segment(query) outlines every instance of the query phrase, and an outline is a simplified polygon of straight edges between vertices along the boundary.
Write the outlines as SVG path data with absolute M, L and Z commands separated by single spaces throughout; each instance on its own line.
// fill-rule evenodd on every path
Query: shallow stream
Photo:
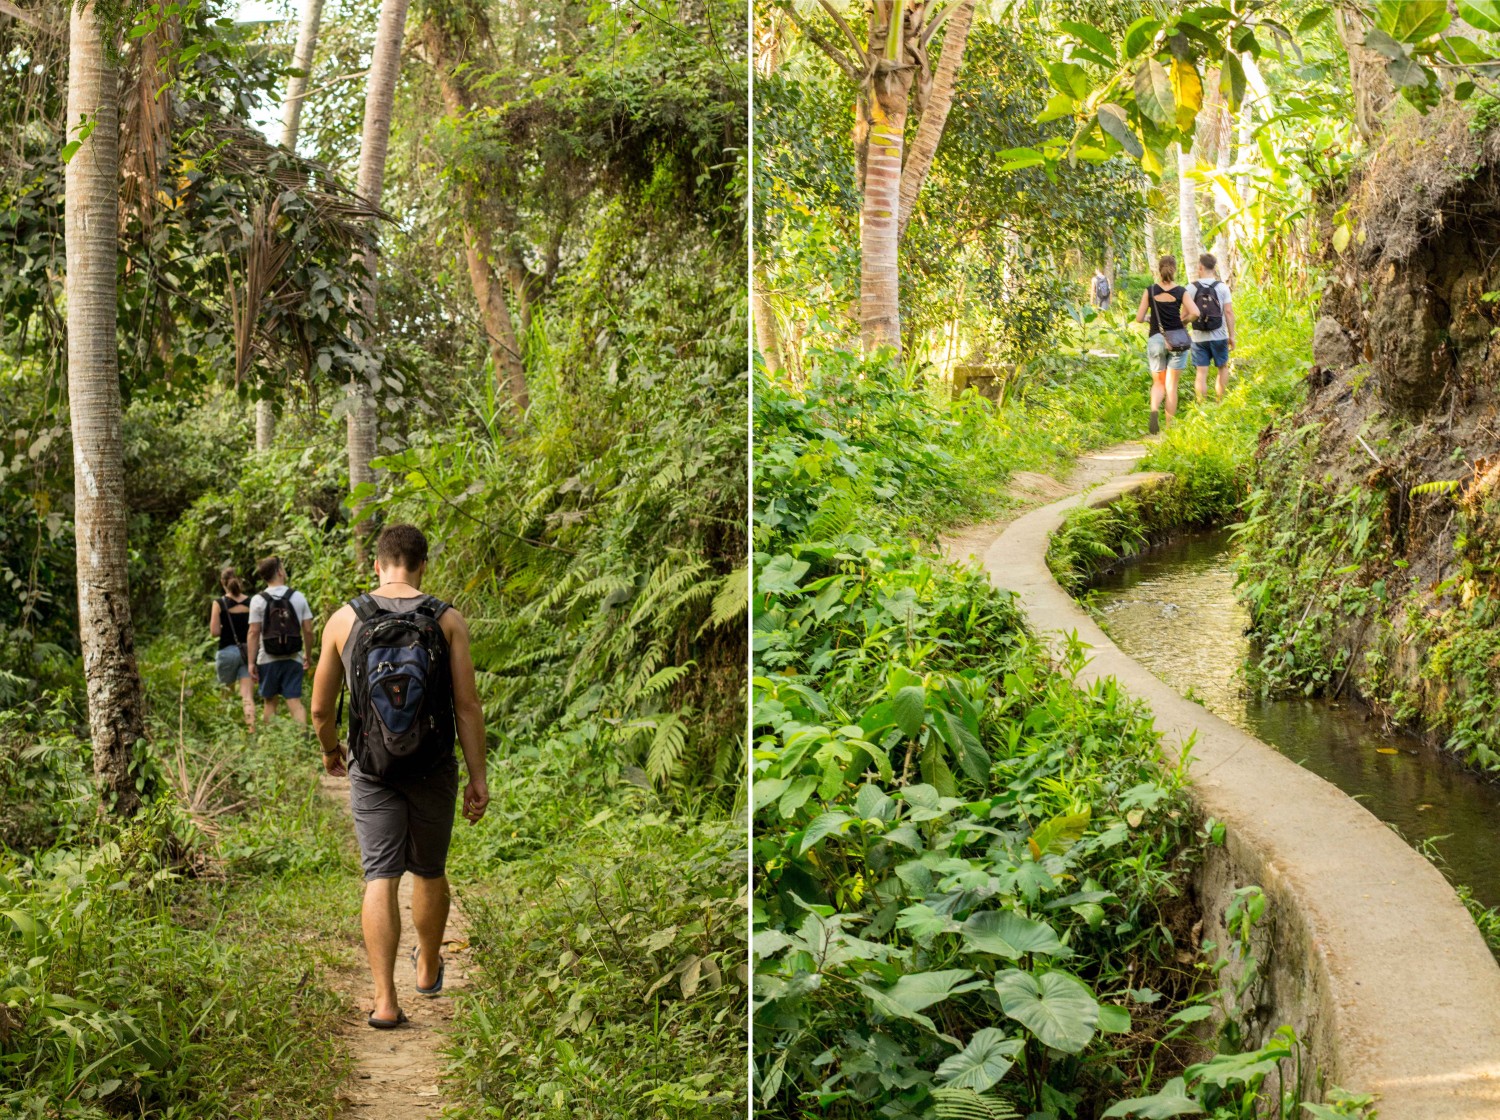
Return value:
M 1244 687 L 1244 668 L 1253 651 L 1245 632 L 1249 615 L 1234 597 L 1230 538 L 1226 530 L 1184 537 L 1098 580 L 1095 604 L 1103 613 L 1106 629 L 1119 647 L 1169 685 L 1302 764 L 1356 798 L 1415 846 L 1435 849 L 1438 865 L 1453 884 L 1467 885 L 1485 906 L 1500 906 L 1500 785 L 1463 770 L 1451 757 L 1410 736 L 1386 728 L 1362 706 L 1298 699 L 1261 700 Z

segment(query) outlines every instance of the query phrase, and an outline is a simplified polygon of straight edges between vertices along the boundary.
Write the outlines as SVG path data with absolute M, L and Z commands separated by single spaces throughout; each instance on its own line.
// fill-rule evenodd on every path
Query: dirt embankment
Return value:
M 1284 606 L 1266 604 L 1261 628 L 1290 647 L 1305 644 L 1286 661 L 1327 654 L 1345 668 L 1323 687 L 1350 684 L 1390 713 L 1419 723 L 1481 765 L 1497 763 L 1500 651 L 1477 648 L 1470 638 L 1494 630 L 1492 606 L 1500 602 L 1495 562 L 1500 549 L 1500 232 L 1500 110 L 1449 104 L 1399 121 L 1350 185 L 1347 210 L 1333 210 L 1328 239 L 1345 214 L 1354 232 L 1344 254 L 1334 258 L 1315 333 L 1308 399 L 1302 410 L 1261 440 L 1260 478 L 1269 525 L 1255 535 L 1252 554 L 1283 595 Z M 1309 628 L 1322 628 L 1323 642 L 1306 644 Z

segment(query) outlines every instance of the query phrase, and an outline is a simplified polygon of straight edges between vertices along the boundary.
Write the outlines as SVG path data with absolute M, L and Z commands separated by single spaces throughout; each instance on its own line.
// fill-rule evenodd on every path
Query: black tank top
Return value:
M 1183 297 L 1186 290 L 1180 285 L 1165 289 L 1154 283 L 1148 288 L 1148 301 L 1155 314 L 1148 315 L 1151 336 L 1169 330 L 1184 330 L 1181 314 Z M 1155 300 L 1157 294 L 1168 294 L 1174 297 L 1173 303 Z
M 220 609 L 221 625 L 218 648 L 222 649 L 237 645 L 243 645 L 247 643 L 249 619 L 249 609 L 239 613 L 232 613 L 229 607 L 248 605 L 248 596 L 237 600 L 228 596 L 224 596 L 217 600 Z

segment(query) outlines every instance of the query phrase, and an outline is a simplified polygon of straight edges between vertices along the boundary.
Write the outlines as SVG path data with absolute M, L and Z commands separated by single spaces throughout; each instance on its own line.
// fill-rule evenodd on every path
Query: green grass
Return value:
M 496 755 L 491 766 L 492 806 L 485 826 L 456 832 L 451 872 L 470 924 L 471 990 L 460 999 L 450 1053 L 450 1090 L 469 1115 L 486 1117 L 635 1118 L 642 1120 L 687 1120 L 731 1115 L 743 1098 L 745 1018 L 744 825 L 710 810 L 701 819 L 672 811 L 636 771 L 586 765 L 588 737 L 605 731 L 592 726 L 533 747 Z

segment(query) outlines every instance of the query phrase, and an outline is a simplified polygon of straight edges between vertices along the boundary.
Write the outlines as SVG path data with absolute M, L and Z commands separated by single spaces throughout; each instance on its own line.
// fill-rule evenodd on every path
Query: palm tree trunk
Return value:
M 975 8 L 975 0 L 960 0 L 948 21 L 930 95 L 911 145 L 901 177 L 898 239 L 903 236 L 933 161 L 948 118 Z
M 295 153 L 302 109 L 314 60 L 324 0 L 305 0 L 292 60 L 292 68 L 300 72 L 289 77 L 283 104 L 281 146 Z M 270 399 L 262 398 L 256 402 L 255 419 L 255 446 L 257 451 L 269 450 L 274 440 L 276 421 L 274 405 Z
M 300 118 L 314 61 L 324 0 L 305 0 L 292 62 L 293 68 L 301 73 L 289 77 L 283 108 L 281 145 L 295 153 L 299 132 Z
M 396 82 L 399 76 L 401 50 L 410 0 L 382 0 L 367 87 L 356 193 L 376 208 L 381 201 Z M 369 384 L 356 378 L 349 383 L 351 400 L 348 415 L 347 450 L 351 492 L 363 484 L 375 482 L 372 461 L 378 436 L 378 420 L 373 392 Z M 365 318 L 373 331 L 377 312 L 377 251 L 373 246 L 366 253 L 368 280 L 362 299 Z
M 877 74 L 868 90 L 861 92 L 869 124 L 861 221 L 861 335 L 866 353 L 887 345 L 900 354 L 901 344 L 899 296 L 899 215 L 904 136 L 910 80 L 909 72 L 898 71 L 891 74 Z
M 763 261 L 756 257 L 752 257 L 752 309 L 758 347 L 767 371 L 773 374 L 779 373 L 783 367 L 781 344 L 773 310 L 770 304 Z
M 65 255 L 69 401 L 74 452 L 75 519 L 79 618 L 95 775 L 103 809 L 123 816 L 135 814 L 143 802 L 130 769 L 133 749 L 144 736 L 142 689 L 134 654 L 127 571 L 127 538 L 117 341 L 118 119 L 118 75 L 105 56 L 95 6 L 91 3 L 71 8 L 67 119 L 67 136 L 77 139 L 86 116 L 93 130 L 65 166 Z
M 1178 275 L 1179 279 L 1186 277 L 1201 252 L 1201 232 L 1197 208 L 1196 185 L 1189 175 L 1197 162 L 1192 148 L 1184 149 L 1179 143 L 1178 150 L 1179 194 L 1179 221 L 1182 258 L 1179 264 Z

